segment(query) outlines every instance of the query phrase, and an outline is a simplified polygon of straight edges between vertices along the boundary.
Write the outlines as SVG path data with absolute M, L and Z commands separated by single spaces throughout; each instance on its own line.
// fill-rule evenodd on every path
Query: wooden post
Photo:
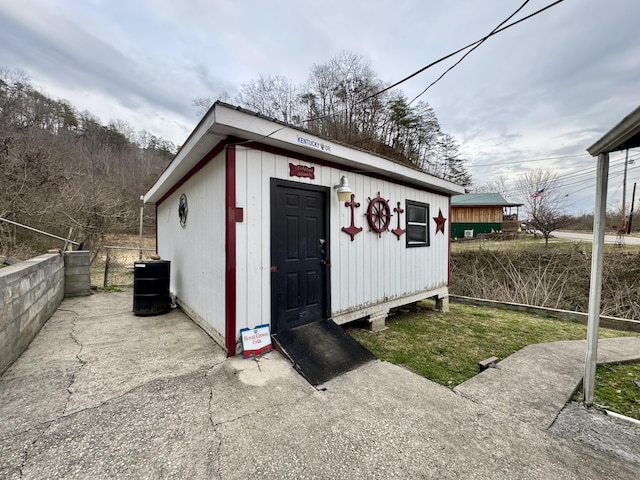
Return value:
M 606 207 L 609 164 L 609 153 L 602 153 L 598 155 L 597 172 L 596 199 L 594 216 L 593 237 L 588 316 L 587 346 L 586 350 L 584 384 L 584 402 L 586 406 L 592 406 L 594 398 L 595 373 L 597 361 L 598 333 L 601 304 L 602 275 Z

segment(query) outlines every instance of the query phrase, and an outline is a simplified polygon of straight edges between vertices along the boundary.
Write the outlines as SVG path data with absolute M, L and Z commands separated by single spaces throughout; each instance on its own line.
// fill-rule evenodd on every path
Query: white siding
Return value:
M 158 252 L 164 260 L 171 260 L 171 272 L 170 289 L 177 296 L 181 305 L 185 307 L 197 322 L 207 322 L 202 327 L 219 340 L 224 336 L 225 311 L 225 170 L 223 152 L 205 166 L 157 207 Z M 188 214 L 186 227 L 182 228 L 179 223 L 178 212 L 179 197 L 184 193 L 188 196 Z
M 390 301 L 418 293 L 446 288 L 448 278 L 449 212 L 449 199 L 445 196 L 427 192 L 359 174 L 306 162 L 262 151 L 237 147 L 236 161 L 237 179 L 237 207 L 244 207 L 244 223 L 237 223 L 237 292 L 237 329 L 270 322 L 271 311 L 270 278 L 270 177 L 296 182 L 330 187 L 330 219 L 329 232 L 331 273 L 331 312 L 333 316 L 355 311 L 383 302 Z M 405 248 L 406 234 L 399 239 L 390 231 L 379 234 L 370 231 L 365 216 L 370 198 L 376 197 L 378 193 L 388 201 L 392 209 L 400 202 L 401 208 L 406 209 L 405 199 L 413 200 L 429 204 L 430 247 Z M 360 206 L 355 212 L 355 224 L 364 229 L 353 240 L 340 229 L 350 224 L 350 209 L 338 200 L 333 187 L 344 173 L 347 177 Z M 289 163 L 315 166 L 315 179 L 289 177 Z M 440 208 L 447 219 L 444 233 L 435 233 L 433 218 L 437 216 Z M 390 230 L 397 227 L 396 213 L 392 211 Z M 401 228 L 406 229 L 406 210 L 401 216 Z

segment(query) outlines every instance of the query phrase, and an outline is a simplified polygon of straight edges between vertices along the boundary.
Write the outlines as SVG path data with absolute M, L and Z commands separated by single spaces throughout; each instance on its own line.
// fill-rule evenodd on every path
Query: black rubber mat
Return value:
M 277 347 L 293 362 L 294 366 L 310 384 L 316 386 L 376 358 L 373 354 L 351 337 L 339 326 L 330 320 L 322 320 L 272 335 Z

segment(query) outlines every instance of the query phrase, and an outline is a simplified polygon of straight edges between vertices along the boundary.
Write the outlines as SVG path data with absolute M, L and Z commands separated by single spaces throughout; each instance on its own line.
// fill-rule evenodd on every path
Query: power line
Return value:
M 507 165 L 520 164 L 524 162 L 533 162 L 558 159 L 573 157 L 580 157 L 591 156 L 587 153 L 582 154 L 577 154 L 558 156 L 541 158 L 533 159 L 523 159 L 511 161 L 497 163 L 475 164 L 472 163 L 470 166 L 473 167 L 498 166 Z
M 518 165 L 522 163 L 529 162 L 533 162 L 551 160 L 575 157 L 583 157 L 594 158 L 587 153 L 583 153 L 577 154 L 564 155 L 548 157 L 543 157 L 532 159 L 524 159 L 514 160 L 503 162 L 495 162 L 480 164 L 471 163 L 469 166 L 472 168 L 481 167 L 488 167 L 508 165 Z M 629 159 L 640 157 L 640 152 L 636 152 L 629 157 Z M 623 157 L 622 156 L 616 159 L 611 159 L 611 165 L 618 161 L 622 161 Z M 592 167 L 588 167 L 594 169 L 597 167 L 595 165 Z
M 394 88 L 411 79 L 430 68 L 455 55 L 471 47 L 478 45 L 483 42 L 488 38 L 504 31 L 547 10 L 564 1 L 565 0 L 556 0 L 556 1 L 524 17 L 501 28 L 496 29 L 492 33 L 461 48 L 434 61 L 391 85 L 384 88 L 354 103 L 354 106 L 361 104 Z M 345 108 L 344 109 L 324 115 L 304 120 L 303 123 L 319 120 L 343 113 L 349 109 Z
M 595 174 L 596 167 L 595 166 L 588 169 L 556 176 L 556 189 L 568 190 L 571 194 L 583 190 L 595 185 L 596 178 L 578 178 L 587 175 L 591 175 Z M 615 167 L 622 167 L 624 162 L 624 157 L 612 160 L 611 164 L 612 168 L 609 175 L 609 180 L 615 180 L 622 176 L 622 170 L 614 170 Z M 501 192 L 507 195 L 520 196 L 523 194 L 517 187 L 513 186 Z M 569 189 L 569 187 L 586 184 L 585 183 L 589 184 L 576 190 Z M 640 165 L 635 165 L 628 170 L 633 170 L 634 172 L 640 168 Z M 640 152 L 636 155 L 640 156 Z
M 455 63 L 446 70 L 435 80 L 411 100 L 408 104 L 409 106 L 445 76 L 449 72 L 462 62 L 465 58 L 481 45 L 491 36 L 495 34 L 497 30 L 512 18 L 519 12 L 528 4 L 530 0 L 525 0 L 525 2 L 508 17 L 504 20 L 496 27 L 486 36 L 477 43 L 469 50 Z
M 470 168 L 485 167 L 489 167 L 509 165 L 519 165 L 525 162 L 532 162 L 549 160 L 558 159 L 588 155 L 589 154 L 576 154 L 572 155 L 560 156 L 535 159 L 527 159 L 505 162 L 481 164 L 471 164 Z M 591 173 L 595 173 L 596 165 L 585 168 L 583 168 L 576 172 L 570 172 L 558 175 L 558 179 L 570 178 L 568 177 L 587 175 Z M 611 160 L 610 165 L 612 167 L 623 164 L 624 156 Z M 640 157 L 640 152 L 637 152 L 629 157 L 630 160 Z

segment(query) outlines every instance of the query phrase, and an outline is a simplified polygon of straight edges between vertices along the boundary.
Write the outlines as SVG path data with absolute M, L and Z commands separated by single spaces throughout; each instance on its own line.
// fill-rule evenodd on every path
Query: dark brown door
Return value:
M 319 187 L 272 179 L 271 184 L 271 207 L 272 323 L 271 327 L 274 334 L 308 323 L 327 318 L 328 291 L 327 259 L 329 258 L 327 233 L 328 215 L 328 189 Z

